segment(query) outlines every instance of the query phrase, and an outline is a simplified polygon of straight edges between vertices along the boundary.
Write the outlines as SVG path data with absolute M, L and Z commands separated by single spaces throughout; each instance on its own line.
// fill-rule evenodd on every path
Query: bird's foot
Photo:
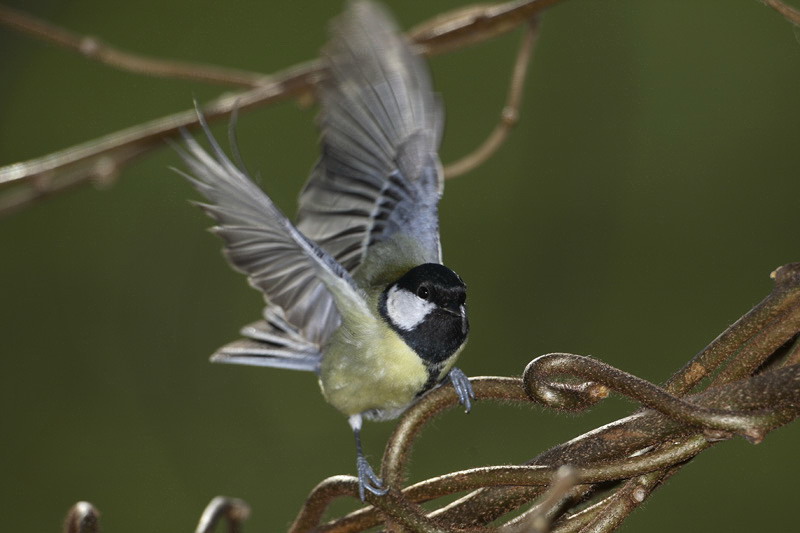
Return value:
M 449 379 L 453 386 L 458 397 L 460 404 L 464 406 L 466 412 L 469 413 L 472 405 L 472 400 L 476 399 L 474 392 L 468 377 L 459 368 L 453 367 L 448 374 Z
M 357 458 L 357 468 L 359 483 L 359 495 L 361 500 L 365 501 L 366 490 L 378 496 L 384 496 L 389 490 L 383 486 L 383 482 L 374 472 L 372 468 L 364 457 L 360 455 Z

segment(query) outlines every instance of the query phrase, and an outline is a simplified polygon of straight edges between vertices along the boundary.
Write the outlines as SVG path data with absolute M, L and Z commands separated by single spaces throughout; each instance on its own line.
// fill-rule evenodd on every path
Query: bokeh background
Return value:
M 789 24 L 757 1 L 568 0 L 545 14 L 519 125 L 501 151 L 481 168 L 448 184 L 440 214 L 446 262 L 467 280 L 473 331 L 460 366 L 470 375 L 519 375 L 531 358 L 554 350 L 588 354 L 659 383 L 770 291 L 769 273 L 780 264 L 800 260 L 800 112 L 800 46 Z M 262 298 L 223 262 L 206 218 L 185 200 L 196 195 L 168 167 L 179 163 L 171 149 L 162 149 L 128 167 L 111 188 L 84 187 L 0 221 L 0 523 L 9 531 L 58 531 L 66 510 L 78 499 L 91 500 L 102 512 L 105 532 L 190 531 L 208 500 L 219 494 L 244 498 L 253 508 L 248 531 L 280 531 L 290 523 L 309 490 L 325 476 L 355 472 L 352 438 L 344 418 L 323 402 L 311 375 L 265 369 L 210 365 L 206 357 L 261 313 Z M 315 57 L 326 38 L 326 22 L 341 10 L 341 2 L 98 1 L 14 0 L 9 4 L 137 53 L 225 65 L 269 73 Z M 29 159 L 186 108 L 226 90 L 194 83 L 149 78 L 118 71 L 0 28 L 0 165 Z M 785 529 L 793 518 L 799 425 L 774 432 L 758 447 L 739 439 L 717 446 L 680 472 L 625 524 L 624 531 Z M 612 399 L 587 414 L 571 417 L 540 409 L 479 404 L 468 417 L 454 410 L 431 424 L 416 447 L 410 473 L 412 480 L 477 465 L 516 463 L 636 408 L 626 400 Z M 474 148 L 496 123 L 520 33 L 432 59 L 432 72 L 449 114 L 441 158 L 450 162 Z M 249 112 L 239 120 L 240 151 L 274 199 L 289 213 L 316 155 L 315 110 L 289 102 Z M 402 26 L 407 28 L 463 2 L 390 1 Z M 393 422 L 366 426 L 366 448 L 376 463 Z

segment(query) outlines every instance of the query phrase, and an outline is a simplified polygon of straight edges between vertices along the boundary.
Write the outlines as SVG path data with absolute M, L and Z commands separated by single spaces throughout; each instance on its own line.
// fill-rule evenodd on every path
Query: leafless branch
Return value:
M 202 64 L 188 63 L 141 56 L 123 51 L 108 45 L 97 37 L 78 34 L 45 21 L 24 12 L 0 5 L 0 23 L 21 32 L 80 54 L 88 58 L 118 69 L 140 74 L 151 76 L 192 80 L 238 87 L 253 88 L 261 85 L 266 77 L 262 74 Z
M 519 114 L 523 93 L 524 85 L 531 59 L 538 37 L 538 23 L 533 19 L 526 29 L 515 62 L 506 102 L 502 110 L 499 122 L 481 146 L 463 158 L 444 167 L 445 178 L 450 179 L 466 173 L 481 165 L 493 155 L 501 146 L 519 120 Z
M 195 110 L 187 110 L 34 159 L 0 167 L 0 190 L 8 189 L 0 195 L 0 215 L 13 213 L 41 199 L 90 182 L 109 183 L 132 160 L 163 145 L 164 139 L 174 137 L 180 128 L 193 128 L 197 126 Z M 443 14 L 413 31 L 410 36 L 426 55 L 436 55 L 490 39 L 507 32 L 530 20 L 542 11 L 561 0 L 516 0 L 496 5 L 476 6 L 450 14 Z M 267 76 L 237 72 L 247 78 L 246 85 L 256 87 L 241 93 L 220 97 L 203 106 L 203 112 L 209 120 L 226 117 L 237 107 L 240 111 L 310 94 L 315 84 L 324 74 L 317 60 Z M 145 59 L 131 54 L 116 51 L 112 54 L 91 52 L 87 57 L 100 60 L 114 58 L 113 66 L 134 70 L 138 66 L 149 74 L 212 80 L 211 71 L 222 73 L 216 81 L 238 79 L 235 71 L 204 66 L 194 66 L 167 61 Z M 94 48 L 85 44 L 90 39 L 10 10 L 5 9 L 0 12 L 0 21 L 39 38 L 44 38 L 71 49 Z M 114 50 L 104 45 L 99 50 Z
M 207 506 L 204 511 L 195 530 L 195 533 L 211 533 L 222 518 L 228 523 L 228 529 L 229 533 L 239 533 L 242 529 L 243 522 L 249 518 L 250 512 L 249 506 L 243 501 L 239 499 L 219 496 L 213 499 Z
M 800 366 L 794 359 L 800 333 L 800 262 L 783 266 L 773 273 L 776 285 L 772 293 L 693 358 L 693 362 L 715 360 L 701 371 L 691 364 L 685 366 L 662 388 L 596 360 L 569 354 L 551 354 L 532 360 L 521 378 L 482 377 L 471 380 L 478 401 L 534 402 L 558 409 L 585 409 L 612 390 L 638 400 L 648 407 L 541 453 L 524 465 L 483 467 L 449 473 L 403 488 L 405 467 L 413 441 L 436 415 L 459 404 L 450 386 L 431 390 L 405 414 L 387 445 L 381 472 L 391 490 L 384 496 L 366 495 L 369 506 L 324 524 L 319 523 L 332 501 L 343 496 L 358 498 L 358 478 L 338 475 L 322 481 L 311 493 L 289 531 L 356 532 L 383 524 L 388 529 L 437 533 L 456 531 L 498 531 L 607 532 L 615 529 L 668 478 L 703 451 L 740 433 L 756 444 L 768 433 L 800 416 Z M 237 532 L 250 512 L 246 504 L 238 500 L 217 497 L 207 506 L 196 531 L 206 533 L 224 516 L 231 532 Z M 86 502 L 77 504 L 69 513 L 64 531 L 92 533 L 97 530 L 97 512 Z M 429 513 L 418 504 L 465 491 L 473 492 L 435 511 Z M 691 382 L 722 367 L 705 390 L 683 396 Z M 489 528 L 490 523 L 527 504 L 532 508 L 499 528 Z M 595 484 L 619 482 L 609 495 L 596 493 Z M 558 474 L 562 465 L 570 465 L 569 474 Z M 584 504 L 580 511 L 568 513 L 579 501 Z
M 678 371 L 663 389 L 593 359 L 565 354 L 553 354 L 533 360 L 522 378 L 475 378 L 472 383 L 479 401 L 524 402 L 530 399 L 563 409 L 585 407 L 606 395 L 606 387 L 641 400 L 650 407 L 549 450 L 520 467 L 487 467 L 452 473 L 404 488 L 404 511 L 423 521 L 421 508 L 406 507 L 479 486 L 484 487 L 426 516 L 425 528 L 480 528 L 542 495 L 559 465 L 572 464 L 578 485 L 571 490 L 574 497 L 592 498 L 594 482 L 629 479 L 616 492 L 573 516 L 560 515 L 553 524 L 553 531 L 610 531 L 644 501 L 666 477 L 675 473 L 689 458 L 740 431 L 756 444 L 768 432 L 800 415 L 800 367 L 789 357 L 765 370 L 760 369 L 785 342 L 800 332 L 800 262 L 780 268 L 773 275 L 777 286 L 767 298 L 728 329 L 692 360 L 703 368 L 690 364 Z M 365 508 L 322 526 L 318 523 L 327 507 L 335 497 L 355 494 L 355 478 L 339 477 L 324 481 L 312 493 L 291 529 L 295 533 L 303 531 L 360 531 L 382 523 L 381 515 L 396 519 L 385 507 L 386 502 L 370 501 L 380 507 Z M 405 465 L 411 445 L 426 423 L 442 411 L 457 405 L 455 394 L 446 387 L 430 392 L 404 416 L 388 443 L 381 473 L 391 487 L 403 486 Z M 727 362 L 726 372 L 719 372 L 707 390 L 678 399 L 693 383 Z M 574 383 L 552 378 L 565 375 L 578 376 L 586 381 Z
M 782 15 L 788 21 L 796 26 L 800 26 L 800 11 L 790 6 L 779 0 L 762 0 L 764 4 L 770 7 Z

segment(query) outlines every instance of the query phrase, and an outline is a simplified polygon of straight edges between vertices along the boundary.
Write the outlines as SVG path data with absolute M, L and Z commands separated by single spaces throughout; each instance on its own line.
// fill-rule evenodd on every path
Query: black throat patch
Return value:
M 455 353 L 466 341 L 469 329 L 465 305 L 466 287 L 462 280 L 451 270 L 439 264 L 423 264 L 411 270 L 383 292 L 379 300 L 378 309 L 381 316 L 387 323 L 428 365 L 439 365 Z M 387 306 L 388 295 L 393 286 L 419 296 L 434 305 L 429 313 L 411 329 L 403 329 L 394 323 L 388 313 Z

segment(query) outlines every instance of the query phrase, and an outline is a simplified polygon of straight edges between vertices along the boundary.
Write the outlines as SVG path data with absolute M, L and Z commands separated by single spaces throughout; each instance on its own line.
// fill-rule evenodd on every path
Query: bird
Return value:
M 389 490 L 365 458 L 360 438 L 363 420 L 390 420 L 398 417 L 426 391 L 449 382 L 468 413 L 475 398 L 469 379 L 454 363 L 467 342 L 469 326 L 466 304 L 466 284 L 453 270 L 443 265 L 438 222 L 438 204 L 443 191 L 443 170 L 438 155 L 444 118 L 441 102 L 434 91 L 426 64 L 381 5 L 365 0 L 353 1 L 331 24 L 330 39 L 322 52 L 325 75 L 317 85 L 321 154 L 299 196 L 296 224 L 290 221 L 248 174 L 233 144 L 237 165 L 232 162 L 211 133 L 201 111 L 197 113 L 211 152 L 186 132 L 178 150 L 188 170 L 178 170 L 208 202 L 198 204 L 217 224 L 210 230 L 223 239 L 225 257 L 266 299 L 263 318 L 241 329 L 242 338 L 217 349 L 210 361 L 315 372 L 324 399 L 347 417 L 355 438 L 359 497 L 364 501 L 367 491 L 380 497 Z

